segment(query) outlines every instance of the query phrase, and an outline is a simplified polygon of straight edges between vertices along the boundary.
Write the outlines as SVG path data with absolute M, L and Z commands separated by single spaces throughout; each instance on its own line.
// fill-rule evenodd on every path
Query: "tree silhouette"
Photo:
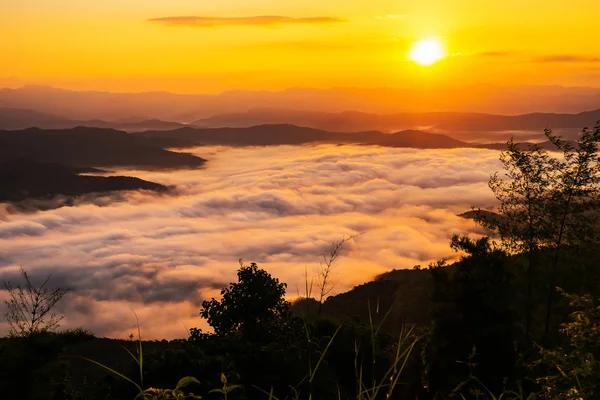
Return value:
M 449 267 L 442 262 L 430 267 L 433 281 L 432 299 L 434 304 L 431 311 L 432 328 L 425 351 L 423 353 L 429 390 L 433 393 L 449 393 L 458 388 L 463 393 L 472 383 L 472 373 L 494 392 L 502 390 L 505 379 L 513 377 L 516 358 L 514 347 L 516 324 L 517 319 L 513 307 L 514 290 L 511 284 L 512 276 L 507 269 L 507 257 L 506 253 L 493 247 L 488 237 L 474 240 L 454 235 L 451 244 L 452 249 L 465 253 L 459 262 Z
M 547 151 L 536 145 L 532 145 L 525 149 L 521 147 L 511 139 L 508 143 L 508 149 L 502 152 L 500 158 L 505 170 L 504 177 L 500 177 L 498 173 L 494 174 L 489 181 L 489 185 L 497 199 L 501 202 L 498 210 L 500 217 L 479 212 L 476 221 L 488 229 L 496 230 L 500 236 L 504 249 L 513 254 L 525 254 L 527 260 L 525 264 L 527 283 L 525 307 L 525 336 L 529 339 L 533 321 L 533 303 L 534 283 L 539 271 L 539 256 L 540 248 L 547 244 L 549 237 L 548 203 L 550 199 L 547 194 L 551 191 L 552 172 L 556 167 L 556 160 L 550 157 Z
M 30 336 L 35 333 L 51 331 L 57 328 L 63 317 L 58 315 L 54 312 L 54 307 L 63 297 L 68 291 L 68 289 L 56 288 L 49 288 L 50 274 L 39 287 L 34 287 L 26 271 L 20 267 L 20 272 L 25 281 L 24 286 L 18 285 L 14 288 L 10 282 L 3 283 L 9 295 L 9 299 L 4 301 L 7 307 L 6 318 L 10 325 L 10 332 L 11 336 L 19 336 L 23 337 Z
M 557 280 L 557 270 L 564 247 L 591 243 L 597 239 L 597 211 L 600 206 L 599 202 L 600 188 L 600 124 L 592 130 L 585 127 L 575 147 L 553 134 L 551 130 L 546 130 L 546 135 L 549 139 L 563 154 L 563 159 L 556 163 L 555 183 L 557 187 L 553 190 L 550 205 L 552 212 L 552 235 L 551 239 L 554 253 L 549 272 L 548 291 L 546 303 L 545 328 L 545 336 L 550 332 L 552 306 L 555 301 L 555 296 Z
M 529 339 L 534 326 L 534 296 L 537 286 L 546 293 L 545 314 L 543 318 L 544 335 L 548 336 L 558 280 L 558 268 L 563 260 L 564 251 L 596 241 L 597 212 L 600 207 L 600 124 L 592 130 L 585 128 L 576 143 L 572 144 L 553 134 L 551 130 L 545 130 L 546 138 L 563 154 L 559 159 L 538 145 L 530 145 L 526 148 L 510 140 L 506 151 L 502 152 L 500 159 L 504 166 L 504 177 L 494 173 L 488 184 L 500 202 L 499 215 L 482 212 L 478 213 L 477 221 L 485 227 L 496 231 L 500 236 L 504 249 L 513 254 L 522 254 L 526 256 L 525 267 L 527 278 L 525 317 L 525 335 Z M 542 259 L 552 253 L 550 262 Z M 535 283 L 542 277 L 544 282 Z
M 230 283 L 229 288 L 224 288 L 221 292 L 223 298 L 219 301 L 213 298 L 203 302 L 200 314 L 202 318 L 207 319 L 209 325 L 213 328 L 216 335 L 223 336 L 239 333 L 245 337 L 254 339 L 267 336 L 277 331 L 286 324 L 290 315 L 290 303 L 285 300 L 286 284 L 273 277 L 267 272 L 258 268 L 257 264 L 253 263 L 248 266 L 242 266 L 238 271 L 238 283 Z

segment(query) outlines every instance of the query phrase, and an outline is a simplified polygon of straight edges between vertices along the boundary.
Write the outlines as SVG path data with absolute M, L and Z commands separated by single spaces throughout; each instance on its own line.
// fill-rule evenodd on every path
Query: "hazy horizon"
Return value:
M 205 91 L 199 90 L 187 91 L 154 90 L 141 88 L 136 91 L 120 90 L 117 88 L 110 90 L 98 88 L 92 89 L 71 88 L 67 85 L 46 83 L 35 81 L 28 81 L 13 77 L 0 78 L 0 90 L 5 89 L 43 88 L 67 91 L 84 92 L 99 92 L 115 94 L 141 94 L 164 93 L 186 96 L 203 95 L 220 95 L 228 93 L 243 92 L 283 92 L 297 90 L 390 90 L 424 89 L 419 85 L 409 84 L 405 83 L 394 86 L 362 86 L 358 85 L 336 86 L 298 86 L 294 85 L 268 89 L 251 89 L 233 88 L 214 91 Z M 600 89 L 600 82 L 596 85 L 582 85 L 540 84 L 534 85 L 525 83 L 517 85 L 482 83 L 473 83 L 464 85 L 465 87 L 494 88 L 533 88 L 537 87 L 544 88 L 583 89 Z M 441 84 L 436 87 L 457 87 L 457 85 Z
M 563 113 L 574 114 L 600 109 L 600 88 L 586 87 L 566 87 L 554 85 L 530 86 L 473 85 L 469 91 L 461 86 L 428 86 L 364 88 L 341 87 L 323 88 L 292 87 L 284 90 L 234 90 L 211 94 L 184 94 L 160 91 L 124 92 L 109 92 L 100 90 L 86 91 L 66 89 L 43 85 L 27 85 L 14 88 L 0 89 L 0 107 L 29 110 L 53 114 L 64 118 L 113 120 L 126 119 L 160 119 L 172 121 L 189 122 L 222 114 L 241 113 L 258 110 L 316 111 L 326 113 L 342 113 L 353 112 L 386 115 L 401 113 L 420 113 L 443 112 L 478 113 L 514 116 L 535 113 Z

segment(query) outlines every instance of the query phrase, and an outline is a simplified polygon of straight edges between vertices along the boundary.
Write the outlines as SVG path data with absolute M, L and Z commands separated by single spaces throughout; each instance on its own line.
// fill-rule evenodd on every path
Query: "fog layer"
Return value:
M 136 322 L 130 309 L 137 311 L 145 338 L 185 337 L 187 327 L 205 327 L 198 314 L 202 300 L 219 294 L 219 289 L 234 280 L 240 257 L 245 262 L 256 262 L 287 284 L 290 298 L 304 292 L 305 268 L 311 275 L 318 267 L 320 256 L 332 242 L 349 235 L 362 234 L 347 245 L 335 273 L 336 292 L 342 292 L 394 268 L 410 268 L 453 255 L 449 247 L 449 240 L 453 233 L 481 232 L 472 222 L 455 216 L 473 206 L 490 206 L 493 202 L 492 192 L 486 187 L 489 176 L 500 168 L 497 151 L 469 149 L 439 150 L 421 150 L 356 146 L 322 146 L 313 147 L 227 148 L 196 148 L 195 153 L 209 161 L 203 169 L 165 172 L 117 171 L 118 175 L 131 175 L 167 185 L 177 185 L 176 194 L 166 196 L 132 193 L 107 201 L 106 196 L 95 203 L 83 203 L 50 211 L 25 214 L 13 213 L 0 205 L 0 280 L 18 281 L 18 266 L 26 267 L 36 282 L 52 272 L 52 282 L 73 289 L 59 309 L 66 315 L 61 327 L 83 326 L 99 335 L 123 338 L 133 331 Z M 7 331 L 4 323 L 0 328 L 0 336 Z

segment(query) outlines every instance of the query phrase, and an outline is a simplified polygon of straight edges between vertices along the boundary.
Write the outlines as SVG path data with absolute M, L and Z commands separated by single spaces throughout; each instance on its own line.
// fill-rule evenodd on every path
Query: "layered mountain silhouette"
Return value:
M 521 140 L 541 139 L 545 128 L 551 128 L 570 139 L 574 139 L 583 127 L 593 127 L 600 119 L 600 110 L 586 112 L 575 114 L 557 114 L 537 113 L 511 116 L 469 113 L 400 113 L 383 115 L 355 112 L 331 113 L 277 109 L 255 109 L 244 113 L 220 114 L 187 124 L 156 119 L 141 119 L 133 117 L 116 121 L 90 120 L 75 120 L 33 110 L 5 108 L 0 107 L 0 129 L 17 130 L 35 127 L 43 129 L 67 129 L 81 126 L 122 130 L 128 132 L 161 131 L 169 131 L 181 128 L 249 128 L 259 125 L 297 125 L 330 132 L 364 133 L 373 131 L 392 132 L 403 130 L 423 130 L 439 133 L 447 133 L 461 140 L 472 141 L 476 140 L 483 141 L 505 140 L 514 135 Z
M 12 161 L 22 159 L 26 159 L 42 163 L 59 163 L 79 167 L 86 166 L 98 167 L 111 166 L 146 168 L 191 168 L 198 167 L 204 164 L 205 160 L 190 154 L 172 152 L 155 145 L 152 141 L 117 130 L 109 129 L 79 127 L 74 129 L 52 130 L 43 130 L 35 128 L 18 131 L 0 131 L 0 162 Z
M 279 91 L 231 91 L 213 95 L 187 95 L 162 92 L 132 93 L 113 93 L 93 91 L 72 91 L 43 86 L 27 86 L 15 89 L 0 89 L 0 107 L 36 110 L 40 112 L 64 116 L 76 120 L 96 120 L 111 121 L 134 117 L 141 120 L 154 118 L 182 122 L 197 121 L 217 114 L 242 113 L 258 108 L 289 108 L 330 113 L 339 113 L 350 110 L 381 114 L 425 112 L 430 110 L 506 114 L 513 115 L 540 111 L 546 112 L 576 113 L 582 110 L 595 110 L 600 102 L 600 88 L 545 86 L 528 86 L 500 87 L 484 85 L 465 86 L 397 88 L 341 88 L 323 89 L 295 88 Z M 417 127 L 410 126 L 376 127 L 376 126 L 354 128 L 358 130 L 398 130 Z M 299 121 L 253 121 L 251 125 L 266 123 L 294 123 L 307 126 Z M 312 126 L 326 130 L 349 130 L 338 126 Z
M 146 190 L 158 192 L 165 192 L 168 188 L 163 185 L 139 179 L 134 177 L 114 176 L 109 177 L 80 175 L 86 173 L 102 172 L 94 168 L 78 167 L 73 167 L 52 163 L 40 163 L 22 159 L 0 163 L 0 202 L 18 202 L 31 199 L 51 199 L 57 196 L 75 197 L 93 193 L 130 190 Z
M 193 125 L 211 127 L 245 127 L 264 124 L 279 124 L 286 123 L 307 126 L 312 128 L 332 131 L 357 132 L 368 130 L 394 131 L 402 129 L 419 129 L 425 127 L 430 130 L 469 132 L 486 131 L 516 131 L 523 130 L 543 132 L 546 128 L 558 129 L 565 128 L 579 129 L 594 126 L 600 119 L 600 110 L 571 114 L 537 113 L 510 116 L 489 114 L 444 112 L 428 113 L 414 113 L 374 114 L 358 112 L 327 113 L 321 112 L 278 109 L 255 109 L 244 113 L 221 114 L 192 122 Z
M 256 146 L 322 144 L 352 144 L 425 149 L 471 148 L 506 149 L 506 143 L 495 143 L 483 144 L 467 142 L 455 139 L 447 135 L 430 133 L 416 130 L 407 130 L 389 134 L 378 131 L 354 132 L 332 132 L 286 124 L 281 125 L 262 125 L 245 128 L 212 128 L 204 129 L 187 127 L 169 131 L 150 131 L 131 133 L 110 129 L 79 127 L 71 129 L 59 129 L 45 130 L 34 128 L 17 131 L 0 131 L 0 162 L 24 159 L 47 163 L 59 163 L 80 167 L 104 167 L 108 166 L 150 169 L 195 168 L 203 165 L 206 160 L 190 154 L 169 151 L 168 148 L 187 148 L 208 145 L 239 146 Z M 549 142 L 542 142 L 539 146 L 551 149 L 553 148 Z M 528 142 L 518 143 L 524 148 L 532 144 Z
M 351 144 L 367 144 L 393 147 L 436 148 L 474 147 L 474 145 L 454 139 L 445 135 L 427 133 L 420 131 L 410 130 L 389 134 L 376 131 L 349 133 L 331 132 L 310 128 L 285 124 L 283 125 L 263 125 L 244 128 L 226 128 L 204 129 L 184 128 L 171 131 L 151 131 L 132 134 L 132 136 L 153 140 L 155 144 L 167 147 L 184 147 L 206 145 L 253 146 L 286 145 L 296 145 L 312 143 Z
M 506 150 L 506 142 L 490 143 L 475 143 L 458 140 L 447 135 L 430 133 L 417 130 L 406 130 L 390 134 L 377 131 L 355 132 L 332 132 L 286 124 L 279 125 L 261 125 L 244 128 L 210 128 L 206 129 L 190 128 L 184 128 L 171 131 L 152 131 L 133 133 L 132 136 L 141 137 L 157 146 L 182 148 L 206 145 L 245 146 L 298 145 L 315 143 L 336 144 L 351 144 L 374 145 L 393 147 L 428 149 L 477 148 L 499 150 Z M 548 141 L 536 143 L 540 147 L 552 150 L 556 148 Z M 518 146 L 525 149 L 534 144 L 530 142 L 517 142 Z
M 9 130 L 20 130 L 30 128 L 55 129 L 64 129 L 73 128 L 81 126 L 103 128 L 111 128 L 131 132 L 149 130 L 171 130 L 187 126 L 177 122 L 164 121 L 156 119 L 131 119 L 116 121 L 105 121 L 96 119 L 92 120 L 75 120 L 55 115 L 27 109 L 20 109 L 0 107 L 0 129 Z

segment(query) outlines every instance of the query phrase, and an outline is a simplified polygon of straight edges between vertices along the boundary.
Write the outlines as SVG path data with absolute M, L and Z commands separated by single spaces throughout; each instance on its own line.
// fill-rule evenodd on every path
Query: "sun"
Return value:
M 424 39 L 414 43 L 408 55 L 411 60 L 423 66 L 429 66 L 444 58 L 445 56 L 445 50 L 441 41 L 437 39 Z

